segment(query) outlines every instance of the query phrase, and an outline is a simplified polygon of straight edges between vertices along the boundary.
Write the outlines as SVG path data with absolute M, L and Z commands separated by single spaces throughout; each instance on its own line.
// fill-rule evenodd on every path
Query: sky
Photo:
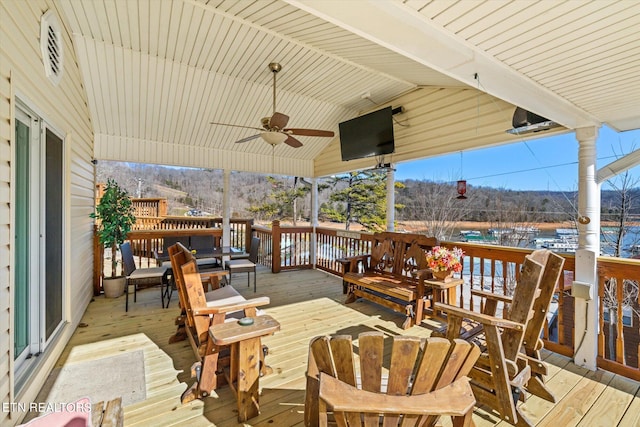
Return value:
M 541 138 L 524 142 L 471 151 L 415 161 L 396 164 L 395 180 L 413 179 L 446 182 L 452 182 L 461 179 L 467 180 L 467 186 L 484 186 L 515 190 L 578 191 L 578 143 L 575 137 L 575 132 L 562 135 Z M 600 129 L 596 144 L 598 169 L 614 161 L 623 155 L 640 148 L 640 130 L 629 131 L 619 133 L 603 125 Z M 640 165 L 630 170 L 634 177 L 640 178 Z M 607 185 L 603 183 L 602 190 L 608 189 Z

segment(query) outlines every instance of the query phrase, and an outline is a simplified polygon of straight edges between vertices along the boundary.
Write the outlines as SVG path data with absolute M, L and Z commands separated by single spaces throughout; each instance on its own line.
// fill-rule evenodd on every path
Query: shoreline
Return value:
M 491 228 L 531 227 L 537 228 L 543 232 L 552 232 L 560 228 L 575 228 L 575 223 L 571 221 L 548 223 L 520 222 L 505 223 L 466 221 L 457 221 L 453 226 L 454 229 L 486 231 Z M 396 221 L 396 232 L 420 233 L 427 228 L 424 221 Z M 319 222 L 319 227 L 344 230 L 344 223 L 330 222 Z M 601 227 L 616 227 L 617 223 L 609 221 L 601 221 Z M 363 231 L 362 225 L 352 223 L 350 227 L 350 231 Z M 296 226 L 310 226 L 309 221 L 298 221 Z M 292 225 L 290 221 L 284 221 L 280 224 L 287 227 Z M 627 224 L 629 226 L 639 226 L 640 224 L 635 222 Z M 269 226 L 270 222 L 263 225 Z

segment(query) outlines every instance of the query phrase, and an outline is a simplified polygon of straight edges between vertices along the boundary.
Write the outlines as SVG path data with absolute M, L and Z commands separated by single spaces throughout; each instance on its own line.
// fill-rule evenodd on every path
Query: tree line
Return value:
M 449 234 L 447 227 L 458 221 L 472 221 L 496 224 L 538 223 L 570 221 L 577 217 L 577 192 L 523 191 L 477 186 L 467 183 L 466 200 L 457 199 L 456 183 L 409 179 L 395 182 L 396 220 L 401 221 L 423 221 L 425 229 L 432 230 L 437 237 L 444 238 Z M 223 176 L 220 170 L 196 169 L 113 162 L 101 162 L 98 166 L 98 181 L 105 182 L 110 178 L 114 179 L 134 197 L 167 197 L 170 215 L 182 215 L 193 210 L 214 216 L 222 216 Z M 310 182 L 302 178 L 236 172 L 231 175 L 231 215 L 254 218 L 259 221 L 278 219 L 282 221 L 308 221 L 311 215 Z M 319 194 L 319 220 L 341 222 L 348 229 L 350 224 L 357 223 L 367 230 L 374 231 L 384 229 L 386 213 L 386 172 L 373 170 L 345 174 L 318 180 Z M 602 221 L 631 222 L 640 220 L 640 192 L 638 181 L 627 175 L 617 185 L 613 182 L 610 189 L 601 191 Z

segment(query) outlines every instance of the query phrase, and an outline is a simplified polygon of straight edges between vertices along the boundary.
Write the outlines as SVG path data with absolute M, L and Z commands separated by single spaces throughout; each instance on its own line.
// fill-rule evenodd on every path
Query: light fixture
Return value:
M 268 132 L 262 132 L 260 135 L 267 143 L 273 146 L 275 146 L 285 141 L 288 137 L 288 135 L 284 133 L 278 132 L 270 131 Z

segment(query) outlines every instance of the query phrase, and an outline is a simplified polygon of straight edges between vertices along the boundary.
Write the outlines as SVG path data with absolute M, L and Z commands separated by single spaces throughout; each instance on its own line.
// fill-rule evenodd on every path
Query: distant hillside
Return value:
M 169 214 L 181 215 L 189 209 L 199 209 L 217 217 L 222 215 L 223 173 L 219 170 L 195 169 L 100 161 L 97 167 L 97 182 L 106 182 L 107 178 L 113 178 L 133 196 L 167 198 Z M 490 222 L 500 222 L 508 212 L 510 221 L 535 222 L 540 223 L 573 220 L 576 216 L 577 192 L 519 191 L 467 185 L 467 200 L 454 201 L 452 209 L 465 209 L 459 220 Z M 404 188 L 396 191 L 396 203 L 406 206 L 398 211 L 396 218 L 400 221 L 423 220 L 426 206 L 438 203 L 434 193 L 449 198 L 457 196 L 455 185 L 419 180 L 403 180 Z M 261 203 L 271 191 L 271 186 L 261 174 L 234 172 L 231 177 L 231 207 L 232 215 L 250 218 L 249 207 Z M 619 195 L 613 191 L 603 191 L 601 196 L 603 209 L 602 219 L 606 220 L 616 214 L 620 204 Z M 632 209 L 633 219 L 640 219 L 640 188 L 632 191 Z M 308 197 L 297 204 L 303 217 L 309 217 L 310 201 Z M 320 203 L 327 202 L 331 189 L 319 193 Z M 278 177 L 293 186 L 294 177 Z

